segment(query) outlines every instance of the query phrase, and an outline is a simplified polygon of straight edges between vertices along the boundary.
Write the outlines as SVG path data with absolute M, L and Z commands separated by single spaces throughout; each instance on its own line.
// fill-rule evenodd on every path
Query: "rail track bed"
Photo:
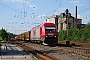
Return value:
M 21 43 L 14 43 L 19 46 L 29 53 L 32 53 L 34 56 L 35 54 L 35 56 L 37 60 L 41 58 L 41 59 L 46 60 L 59 60 L 61 59 L 53 56 L 40 51 L 32 47 L 27 44 Z
M 86 47 L 78 46 L 79 47 L 75 46 L 70 47 L 56 46 L 46 46 L 34 43 L 26 42 L 19 42 L 27 46 L 35 48 L 35 50 L 38 50 L 40 52 L 45 52 L 40 54 L 48 54 L 56 58 L 56 59 L 63 60 L 90 60 L 90 48 Z M 53 57 L 52 60 L 55 60 Z M 26 49 L 27 49 L 27 48 L 26 47 Z M 31 50 L 31 52 L 32 52 L 32 51 Z M 35 55 L 36 55 L 36 54 L 35 53 Z

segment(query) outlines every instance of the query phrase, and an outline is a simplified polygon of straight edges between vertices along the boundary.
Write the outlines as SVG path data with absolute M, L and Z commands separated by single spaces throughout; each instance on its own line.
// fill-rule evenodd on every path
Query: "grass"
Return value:
M 5 40 L 0 40 L 2 42 L 8 42 Z
M 36 60 L 38 59 L 35 59 L 34 55 L 32 54 L 30 54 L 30 58 L 31 56 L 32 60 Z M 40 58 L 39 58 L 38 60 L 43 60 Z

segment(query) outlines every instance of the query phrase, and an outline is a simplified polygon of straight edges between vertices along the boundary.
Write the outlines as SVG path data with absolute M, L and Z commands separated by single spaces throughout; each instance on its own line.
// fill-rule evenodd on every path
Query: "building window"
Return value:
M 63 23 L 61 23 L 61 31 L 63 28 Z
M 71 27 L 71 23 L 68 23 L 68 29 L 72 28 Z

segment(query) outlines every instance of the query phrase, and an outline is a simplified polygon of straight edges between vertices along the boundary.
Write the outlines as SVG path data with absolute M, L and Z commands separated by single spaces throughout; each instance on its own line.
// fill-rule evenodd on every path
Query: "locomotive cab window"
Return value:
M 53 30 L 57 30 L 56 29 L 55 27 L 45 27 L 45 30 L 51 30 L 49 31 Z

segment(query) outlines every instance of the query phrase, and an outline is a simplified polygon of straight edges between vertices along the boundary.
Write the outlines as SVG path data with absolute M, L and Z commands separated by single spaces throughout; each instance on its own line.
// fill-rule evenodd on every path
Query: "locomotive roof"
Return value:
M 32 30 L 39 27 L 46 26 L 55 26 L 55 24 L 53 23 L 44 23 L 42 24 L 41 24 L 37 26 L 32 28 L 31 30 Z
M 39 25 L 35 27 L 34 27 L 29 31 L 26 31 L 29 32 L 34 29 L 39 28 L 37 27 L 48 26 L 55 26 L 55 24 L 53 23 L 44 23 Z M 18 35 L 20 35 L 25 34 L 23 33 L 27 33 L 25 32 L 22 33 Z

